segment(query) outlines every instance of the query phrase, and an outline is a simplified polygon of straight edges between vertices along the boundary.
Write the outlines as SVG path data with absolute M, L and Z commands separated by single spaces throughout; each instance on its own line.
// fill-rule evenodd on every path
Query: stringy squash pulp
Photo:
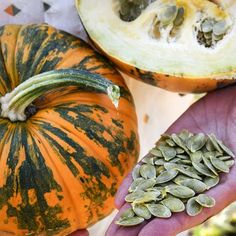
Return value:
M 77 9 L 85 27 L 90 36 L 97 46 L 124 72 L 140 80 L 172 91 L 183 92 L 205 92 L 235 82 L 236 72 L 236 1 L 221 1 L 222 7 L 208 0 L 135 0 L 131 1 L 115 0 L 77 0 Z

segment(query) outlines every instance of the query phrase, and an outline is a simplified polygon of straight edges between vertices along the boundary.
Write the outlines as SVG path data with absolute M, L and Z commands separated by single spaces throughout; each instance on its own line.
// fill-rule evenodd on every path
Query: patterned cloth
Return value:
M 36 23 L 40 23 L 45 22 L 56 27 L 56 28 L 61 29 L 73 34 L 81 37 L 87 40 L 87 37 L 84 31 L 75 7 L 74 4 L 74 0 L 0 0 L 0 26 L 6 24 L 12 23 L 17 24 Z

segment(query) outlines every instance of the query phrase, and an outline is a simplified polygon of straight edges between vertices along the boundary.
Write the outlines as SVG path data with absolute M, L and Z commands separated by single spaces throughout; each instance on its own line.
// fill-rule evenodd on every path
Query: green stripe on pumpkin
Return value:
M 2 53 L 2 50 L 0 50 L 0 86 L 4 89 L 5 93 L 10 92 L 11 90 L 11 81 L 7 73 L 4 60 Z M 0 40 L 0 46 L 3 46 L 3 44 Z M 5 94 L 0 94 L 3 95 Z
M 6 184 L 0 190 L 0 210 L 5 205 L 7 205 L 7 212 L 8 218 L 12 217 L 16 217 L 19 229 L 29 229 L 29 231 L 37 232 L 38 233 L 45 230 L 54 229 L 54 230 L 66 228 L 70 226 L 68 220 L 59 218 L 57 215 L 63 211 L 59 205 L 52 206 L 48 206 L 47 202 L 44 196 L 45 193 L 48 193 L 54 190 L 59 193 L 61 192 L 61 188 L 54 179 L 52 170 L 47 167 L 45 163 L 44 158 L 41 153 L 35 142 L 29 134 L 23 124 L 21 125 L 18 124 L 13 131 L 11 140 L 10 141 L 11 148 L 7 158 L 7 165 L 9 169 L 7 178 L 6 179 Z M 23 201 L 16 207 L 11 204 L 9 200 L 17 196 L 19 193 Z M 24 148 L 25 155 L 25 159 L 18 168 L 19 160 L 17 153 L 20 151 L 20 148 Z M 34 203 L 30 203 L 29 190 L 34 190 L 36 195 L 37 201 Z M 46 228 L 38 228 L 42 225 Z M 29 144 L 30 139 L 33 144 Z

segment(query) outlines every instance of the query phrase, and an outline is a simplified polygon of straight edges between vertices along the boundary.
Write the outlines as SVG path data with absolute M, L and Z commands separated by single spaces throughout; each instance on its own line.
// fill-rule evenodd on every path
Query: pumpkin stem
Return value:
M 0 98 L 1 108 L 1 117 L 5 117 L 10 119 L 12 121 L 25 121 L 27 117 L 25 113 L 25 109 L 37 98 L 49 91 L 53 90 L 56 88 L 75 85 L 81 88 L 96 91 L 107 93 L 113 104 L 118 108 L 118 103 L 120 95 L 120 90 L 118 86 L 113 84 L 112 82 L 97 74 L 91 73 L 87 71 L 83 70 L 69 69 L 63 69 L 59 70 L 55 70 L 43 73 L 32 77 L 20 84 L 12 91 L 4 96 Z

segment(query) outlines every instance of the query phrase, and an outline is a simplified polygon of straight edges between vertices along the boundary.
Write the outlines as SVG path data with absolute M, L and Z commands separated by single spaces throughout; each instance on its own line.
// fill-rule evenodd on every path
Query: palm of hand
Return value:
M 116 199 L 116 204 L 120 212 L 112 223 L 107 232 L 107 236 L 155 236 L 173 236 L 180 232 L 199 224 L 220 211 L 236 199 L 236 165 L 233 165 L 229 174 L 221 176 L 220 184 L 208 191 L 208 194 L 214 197 L 216 201 L 216 206 L 212 208 L 203 210 L 202 213 L 194 217 L 189 217 L 185 212 L 176 214 L 169 219 L 154 219 L 148 222 L 147 221 L 135 227 L 120 227 L 114 224 L 115 221 L 128 205 L 124 203 L 124 198 L 127 193 L 127 189 L 132 181 L 131 176 L 127 177 L 118 191 Z M 217 91 L 209 94 L 189 108 L 167 131 L 167 133 L 179 132 L 183 129 L 187 129 L 194 133 L 213 133 L 227 145 L 236 155 L 236 87 L 234 86 Z

